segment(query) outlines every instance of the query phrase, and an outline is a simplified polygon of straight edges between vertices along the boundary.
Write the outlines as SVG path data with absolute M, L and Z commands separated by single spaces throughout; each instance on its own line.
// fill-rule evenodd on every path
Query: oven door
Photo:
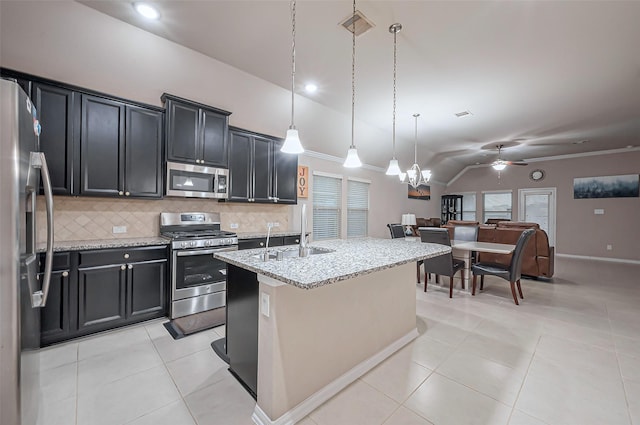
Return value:
M 187 250 L 174 250 L 172 254 L 172 301 L 204 295 L 226 290 L 226 263 L 213 257 L 213 254 L 217 252 L 238 250 L 236 245 L 231 247 Z

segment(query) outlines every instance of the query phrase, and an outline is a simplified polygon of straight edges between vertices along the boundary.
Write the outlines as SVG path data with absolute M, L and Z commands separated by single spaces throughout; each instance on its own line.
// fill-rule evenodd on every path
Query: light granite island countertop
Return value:
M 264 248 L 216 253 L 214 256 L 228 263 L 303 289 L 311 289 L 386 269 L 451 252 L 451 248 L 442 245 L 422 243 L 412 243 L 403 239 L 358 238 L 356 239 L 315 242 L 309 245 L 330 252 L 301 258 L 285 258 L 279 261 L 274 259 L 265 262 L 257 256 L 264 252 Z M 270 253 L 281 251 L 298 250 L 298 245 L 269 248 Z
M 416 261 L 448 253 L 452 250 L 448 246 L 412 242 L 402 239 L 382 239 L 364 238 L 315 242 L 309 246 L 332 252 L 297 258 L 263 261 L 260 256 L 264 248 L 216 253 L 215 257 L 227 262 L 227 315 L 225 347 L 230 371 L 257 400 L 252 417 L 254 423 L 261 425 L 292 424 L 298 422 L 322 404 L 418 336 L 416 325 Z M 281 250 L 297 250 L 298 246 L 270 248 L 271 253 Z

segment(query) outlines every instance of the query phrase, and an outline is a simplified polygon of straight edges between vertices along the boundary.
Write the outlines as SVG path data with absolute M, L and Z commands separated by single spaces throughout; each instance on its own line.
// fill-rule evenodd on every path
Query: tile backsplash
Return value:
M 222 203 L 217 201 L 185 198 L 167 198 L 159 200 L 121 199 L 56 196 L 54 200 L 54 237 L 56 241 L 65 241 L 146 237 L 159 236 L 159 212 L 220 212 L 222 229 L 238 232 L 257 232 L 266 231 L 266 222 L 280 222 L 279 231 L 289 231 L 289 207 L 285 205 Z M 44 200 L 39 196 L 37 213 L 38 227 L 38 241 L 43 243 L 46 239 Z M 115 226 L 126 226 L 126 233 L 112 233 Z M 230 229 L 231 223 L 238 223 L 238 229 Z

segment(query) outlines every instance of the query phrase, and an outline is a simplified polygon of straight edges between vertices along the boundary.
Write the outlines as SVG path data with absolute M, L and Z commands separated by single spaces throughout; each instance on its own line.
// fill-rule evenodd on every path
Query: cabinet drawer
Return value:
M 149 247 L 122 248 L 110 249 L 105 249 L 81 251 L 79 254 L 79 267 L 97 266 L 102 265 L 130 263 L 144 261 L 163 259 L 167 259 L 167 248 L 164 246 L 151 246 Z
M 284 237 L 284 245 L 296 245 L 300 243 L 300 236 L 298 235 L 294 236 L 288 236 Z
M 59 271 L 66 270 L 70 269 L 71 265 L 71 252 L 60 252 L 58 253 L 54 253 L 53 258 L 52 267 L 52 271 Z M 43 252 L 40 256 L 39 261 L 40 271 L 43 272 L 46 258 L 46 256 Z
M 247 249 L 264 248 L 266 241 L 266 237 L 264 238 L 258 238 L 239 240 L 238 243 L 238 249 L 240 250 Z M 281 246 L 285 244 L 283 237 L 271 237 L 269 240 L 269 247 Z

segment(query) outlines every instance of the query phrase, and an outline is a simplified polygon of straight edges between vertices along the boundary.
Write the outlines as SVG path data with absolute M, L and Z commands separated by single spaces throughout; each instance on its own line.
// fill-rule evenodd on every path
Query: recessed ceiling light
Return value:
M 316 92 L 318 88 L 316 84 L 310 83 L 305 85 L 305 91 L 308 93 L 312 93 Z
M 454 115 L 459 118 L 466 117 L 471 115 L 473 114 L 469 111 L 463 111 L 459 112 L 454 114 Z
M 133 3 L 135 10 L 140 14 L 146 18 L 154 20 L 158 19 L 160 15 L 156 8 L 147 3 Z

